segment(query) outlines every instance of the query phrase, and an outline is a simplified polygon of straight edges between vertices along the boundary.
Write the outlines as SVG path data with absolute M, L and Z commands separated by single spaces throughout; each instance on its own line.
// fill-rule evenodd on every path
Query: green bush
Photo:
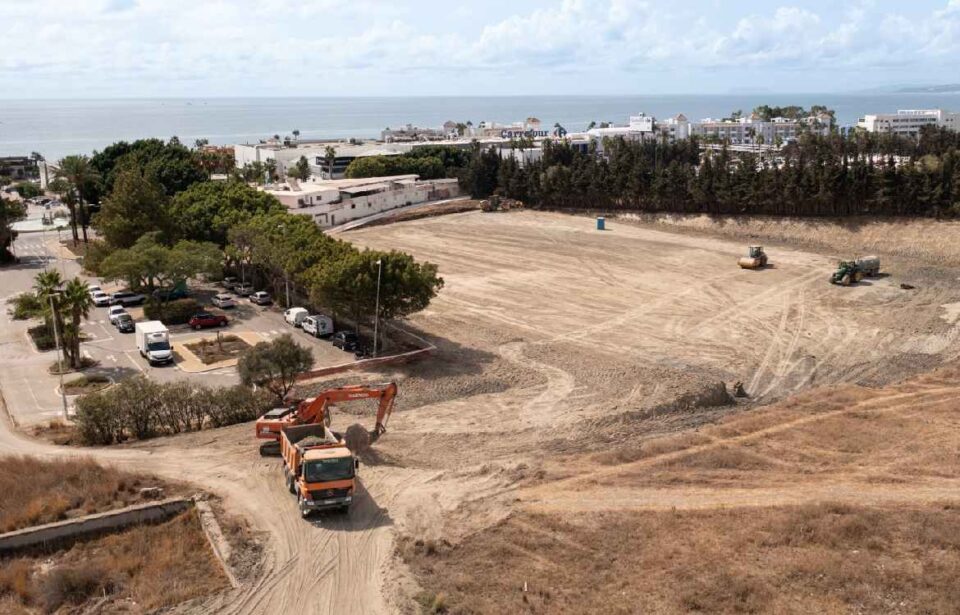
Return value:
M 22 198 L 27 199 L 43 195 L 43 193 L 38 184 L 30 182 L 19 182 L 13 186 Z
M 42 314 L 42 305 L 35 293 L 27 292 L 18 295 L 7 300 L 8 304 L 12 305 L 11 315 L 14 320 L 23 320 L 38 317 Z
M 140 439 L 230 425 L 255 419 L 271 407 L 271 396 L 265 391 L 254 391 L 244 386 L 224 387 L 211 389 L 185 382 L 158 384 L 141 375 L 126 380 L 114 387 L 78 398 L 75 419 L 81 441 L 89 445 L 107 445 L 133 438 Z
M 57 348 L 56 339 L 54 332 L 51 328 L 44 324 L 28 328 L 28 333 L 38 350 L 42 352 L 52 350 Z
M 163 302 L 152 299 L 148 300 L 144 307 L 144 316 L 150 320 L 159 320 L 165 324 L 170 325 L 183 324 L 187 323 L 192 316 L 203 309 L 201 305 L 195 300 L 191 298 L 186 298 L 167 302 Z

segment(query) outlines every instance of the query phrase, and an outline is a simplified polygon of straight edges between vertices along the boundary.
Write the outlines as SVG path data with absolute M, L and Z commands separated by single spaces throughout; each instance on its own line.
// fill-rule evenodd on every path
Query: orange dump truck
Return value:
M 284 463 L 284 475 L 289 491 L 298 496 L 298 503 L 301 516 L 305 518 L 315 511 L 329 509 L 349 510 L 355 493 L 355 474 L 360 464 L 341 437 L 322 424 L 296 425 L 281 428 L 281 453 Z

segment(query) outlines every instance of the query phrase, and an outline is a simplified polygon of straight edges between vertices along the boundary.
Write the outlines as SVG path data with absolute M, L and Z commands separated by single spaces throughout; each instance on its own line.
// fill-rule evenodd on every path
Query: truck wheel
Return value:
M 850 274 L 846 274 L 842 277 L 841 281 L 841 285 L 845 286 L 849 286 L 851 282 L 851 279 Z
M 296 485 L 292 475 L 287 475 L 287 487 L 290 493 L 296 495 L 297 493 Z

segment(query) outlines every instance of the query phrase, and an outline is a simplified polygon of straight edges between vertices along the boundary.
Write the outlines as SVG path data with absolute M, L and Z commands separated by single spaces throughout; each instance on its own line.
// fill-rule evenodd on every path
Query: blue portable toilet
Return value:
M 596 226 L 597 230 L 601 231 L 605 230 L 605 218 L 603 217 L 597 217 L 596 222 Z

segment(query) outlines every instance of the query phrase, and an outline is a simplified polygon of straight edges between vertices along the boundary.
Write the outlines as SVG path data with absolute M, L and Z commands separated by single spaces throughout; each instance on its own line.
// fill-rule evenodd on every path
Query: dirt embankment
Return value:
M 866 217 L 842 218 L 789 218 L 757 216 L 719 216 L 672 214 L 618 214 L 617 219 L 637 222 L 647 225 L 728 237 L 749 242 L 771 242 L 789 244 L 833 252 L 845 258 L 872 253 L 919 259 L 933 265 L 951 267 L 960 265 L 960 221 L 951 220 L 870 218 Z

